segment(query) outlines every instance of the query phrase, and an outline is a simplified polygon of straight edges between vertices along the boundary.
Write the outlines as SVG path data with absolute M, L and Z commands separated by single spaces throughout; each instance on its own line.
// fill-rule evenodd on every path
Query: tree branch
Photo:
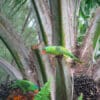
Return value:
M 20 74 L 19 70 L 16 69 L 16 68 L 6 61 L 4 59 L 0 58 L 0 68 L 5 70 L 5 71 L 9 76 L 10 74 L 11 79 L 12 78 L 22 79 L 23 77 L 21 73 Z
M 37 30 L 40 31 L 38 32 L 42 34 L 39 34 L 41 38 L 42 38 L 44 43 L 45 43 L 45 45 L 51 44 L 51 37 L 52 31 L 51 24 L 51 20 L 49 14 L 49 10 L 48 12 L 49 8 L 48 5 L 42 0 L 32 0 L 32 3 L 34 7 L 34 9 L 36 13 L 37 18 L 36 18 L 38 22 L 38 26 L 39 26 Z
M 21 31 L 21 35 L 23 33 L 27 24 L 27 23 L 32 11 L 31 7 L 26 18 Z
M 8 18 L 5 18 L 0 12 L 0 38 L 4 43 L 9 50 L 12 55 L 14 58 L 16 62 L 16 65 L 17 63 L 19 69 L 23 75 L 23 77 L 35 82 L 36 84 L 35 76 L 36 78 L 35 74 L 36 76 L 36 72 L 35 67 L 33 62 L 33 65 L 29 65 L 31 64 L 30 59 L 28 55 L 29 55 L 29 53 L 27 49 L 24 44 L 24 42 L 23 42 L 21 37 L 16 33 L 10 23 L 7 19 Z
M 52 34 L 51 21 L 49 7 L 48 2 L 47 4 L 46 0 L 32 0 L 32 1 L 34 8 L 34 9 L 36 13 L 36 17 L 38 24 L 37 31 L 38 29 L 39 34 L 39 38 L 40 40 L 43 39 L 41 40 L 43 41 L 39 41 L 43 43 L 39 46 L 39 52 L 41 52 L 41 50 L 44 46 L 51 45 L 52 41 L 51 43 L 52 38 Z M 47 80 L 52 80 L 51 83 L 51 99 L 54 100 L 55 100 L 55 78 L 54 80 L 55 76 L 54 73 L 52 72 L 54 72 L 51 66 L 49 57 L 44 55 L 41 55 L 41 59 L 43 64 L 43 66 L 41 64 L 40 67 L 45 67 L 44 68 L 45 73 L 44 74 L 46 73 Z M 42 72 L 42 76 L 43 74 L 43 70 L 41 70 Z M 40 60 L 39 63 L 40 64 Z

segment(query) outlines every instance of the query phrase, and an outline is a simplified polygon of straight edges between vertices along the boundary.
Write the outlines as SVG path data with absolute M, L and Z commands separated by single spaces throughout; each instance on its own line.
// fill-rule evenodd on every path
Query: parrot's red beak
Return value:
M 46 51 L 45 50 L 41 50 L 43 51 L 40 53 L 45 54 L 46 54 Z

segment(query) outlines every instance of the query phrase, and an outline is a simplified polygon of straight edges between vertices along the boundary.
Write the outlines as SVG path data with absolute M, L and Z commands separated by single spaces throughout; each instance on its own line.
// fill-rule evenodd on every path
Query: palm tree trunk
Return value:
M 69 0 L 48 0 L 50 1 L 44 0 L 32 0 L 32 4 L 33 4 L 37 19 L 39 27 L 38 26 L 40 41 L 44 43 L 39 49 L 44 47 L 46 45 L 59 45 L 64 46 L 70 50 L 76 45 L 76 36 L 77 24 L 76 26 L 77 20 L 76 15 L 74 15 L 77 11 L 77 7 L 79 11 L 80 1 L 82 0 L 77 1 Z M 56 91 L 54 90 L 55 88 L 52 88 L 53 93 L 52 91 L 51 93 L 53 96 L 52 100 L 71 100 L 71 92 L 72 94 L 71 87 L 71 81 L 70 77 L 69 68 L 71 65 L 66 65 L 66 61 L 64 59 L 57 57 L 59 58 L 55 58 L 55 64 L 53 65 L 50 62 L 50 57 L 48 56 L 43 56 L 42 54 L 42 60 L 44 64 L 45 71 L 48 79 L 49 77 L 50 76 L 55 78 L 56 82 L 54 80 L 53 82 L 55 82 L 56 89 Z M 52 69 L 52 66 L 57 66 L 56 67 L 55 69 Z M 55 75 L 55 71 L 52 71 L 56 69 L 56 77 Z M 55 94 L 52 94 L 56 92 L 56 96 L 55 98 Z M 52 72 L 54 72 L 53 75 L 52 74 L 51 76 Z M 54 83 L 53 84 L 54 87 Z
M 72 44 L 73 46 L 73 40 L 75 40 L 70 38 L 71 36 L 74 37 L 74 34 L 69 28 L 72 28 L 72 30 L 74 30 L 73 27 L 71 26 L 70 25 L 72 25 L 73 20 L 72 20 L 68 22 L 68 16 L 70 16 L 69 12 L 68 14 L 64 9 L 68 9 L 67 10 L 69 9 L 65 7 L 67 6 L 63 6 L 66 5 L 67 1 L 63 0 L 53 0 L 55 1 L 50 1 L 51 16 L 52 22 L 52 28 L 53 32 L 52 35 L 52 39 L 53 45 L 59 45 L 64 46 L 71 50 Z M 71 89 L 72 91 L 72 85 L 70 77 L 71 77 L 69 71 L 70 73 L 69 68 L 70 67 L 67 63 L 66 65 L 66 61 L 60 57 L 58 56 L 55 61 L 56 71 L 56 100 L 71 100 L 72 93 Z M 73 14 L 73 12 L 70 13 Z M 69 1 L 72 2 L 71 0 Z M 69 25 L 67 24 L 71 24 Z M 66 27 L 70 27 L 68 28 Z M 66 37 L 67 35 L 67 39 Z

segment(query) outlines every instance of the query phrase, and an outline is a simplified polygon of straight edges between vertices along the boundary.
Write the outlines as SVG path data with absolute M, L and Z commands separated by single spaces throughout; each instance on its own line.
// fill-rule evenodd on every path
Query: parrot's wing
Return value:
M 35 91 L 33 90 L 38 89 L 38 87 L 35 87 L 37 86 L 33 83 L 27 80 L 17 80 L 10 86 L 13 88 L 19 88 L 25 93 L 29 91 Z
M 50 81 L 49 81 L 41 88 L 41 92 L 40 90 L 39 93 L 36 95 L 34 100 L 49 100 L 50 92 Z
M 66 51 L 66 54 L 64 56 L 70 57 L 71 59 L 79 63 L 83 63 L 79 58 L 75 56 L 72 52 Z
M 21 87 L 23 88 L 25 92 L 32 91 L 33 91 L 39 88 L 38 87 L 38 86 L 33 83 L 33 82 L 26 80 L 21 80 L 20 83 Z
M 31 85 L 27 84 L 25 84 L 27 83 L 22 80 L 16 80 L 11 86 L 12 90 L 14 88 L 19 88 L 24 92 L 22 93 L 26 93 L 28 89 L 28 87 Z

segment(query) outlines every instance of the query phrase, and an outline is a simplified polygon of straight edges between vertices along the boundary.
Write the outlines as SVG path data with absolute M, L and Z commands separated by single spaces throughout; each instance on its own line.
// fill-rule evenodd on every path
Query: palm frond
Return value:
M 82 0 L 81 3 L 80 10 L 79 11 L 78 24 L 78 31 L 79 35 L 78 33 L 78 39 L 77 40 L 79 44 L 81 44 L 85 35 L 87 29 L 89 25 L 90 20 L 92 16 L 92 14 L 99 5 L 99 4 L 98 0 L 94 1 L 95 0 Z
M 11 7 L 12 11 L 11 16 L 12 16 L 17 12 L 18 12 L 21 7 L 25 4 L 27 0 L 14 0 L 12 3 L 12 9 Z
M 97 53 L 100 52 L 99 48 L 100 50 L 100 16 L 99 14 L 97 21 L 96 22 L 95 29 L 94 34 L 95 32 L 93 39 L 93 46 L 94 52 L 93 57 L 95 62 L 96 57 L 97 59 L 99 54 L 100 56 L 100 54 Z M 100 9 L 99 8 L 99 10 L 100 10 Z

